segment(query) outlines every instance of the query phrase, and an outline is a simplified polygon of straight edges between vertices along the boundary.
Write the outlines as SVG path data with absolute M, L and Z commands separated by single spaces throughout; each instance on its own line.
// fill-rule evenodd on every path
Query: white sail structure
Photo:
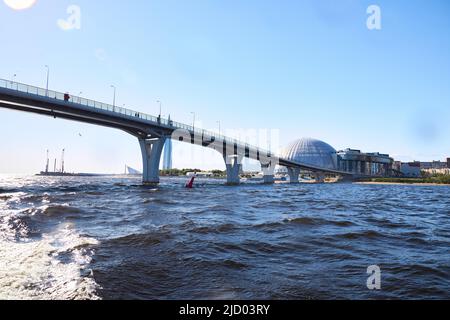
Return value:
M 126 174 L 129 175 L 141 175 L 143 174 L 139 171 L 135 169 L 128 166 L 126 166 Z

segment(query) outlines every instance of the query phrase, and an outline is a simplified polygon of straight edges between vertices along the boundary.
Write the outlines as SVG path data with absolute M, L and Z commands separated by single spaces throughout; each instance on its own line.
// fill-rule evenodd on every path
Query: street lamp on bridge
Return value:
M 162 115 L 162 102 L 159 100 L 155 101 L 158 103 L 159 103 L 159 119 L 161 119 Z
M 17 75 L 18 74 L 13 74 L 13 76 L 11 78 L 11 89 L 13 89 L 13 85 L 15 81 L 14 81 Z
M 46 88 L 46 96 L 48 97 L 49 80 L 50 69 L 48 65 L 45 65 L 45 67 L 47 70 Z
M 191 112 L 191 113 L 193 116 L 193 124 L 192 128 L 193 126 L 193 131 L 195 131 L 195 127 L 196 117 L 196 113 L 195 112 Z
M 217 121 L 218 126 L 219 130 L 218 132 L 220 137 L 221 135 L 221 122 L 219 121 Z
M 116 87 L 115 85 L 111 85 L 112 86 L 110 87 L 114 89 L 113 104 L 113 111 L 115 111 L 116 95 Z

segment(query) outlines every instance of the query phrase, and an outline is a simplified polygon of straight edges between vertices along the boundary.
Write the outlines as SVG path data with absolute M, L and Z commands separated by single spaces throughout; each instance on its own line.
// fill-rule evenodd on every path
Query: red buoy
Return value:
M 194 185 L 195 176 L 193 176 L 190 181 L 186 184 L 186 188 L 192 189 Z

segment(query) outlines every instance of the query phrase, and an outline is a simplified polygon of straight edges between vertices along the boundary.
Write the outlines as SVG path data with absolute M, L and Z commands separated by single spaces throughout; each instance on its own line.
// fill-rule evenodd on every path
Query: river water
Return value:
M 185 178 L 163 178 L 160 186 L 156 188 L 142 186 L 140 179 L 127 177 L 47 178 L 27 176 L 0 176 L 0 299 L 420 299 L 450 298 L 450 186 L 363 185 L 353 184 L 279 184 L 272 186 L 250 183 L 235 187 L 226 187 L 220 180 L 201 180 L 194 190 L 184 189 Z M 367 285 L 367 268 L 373 264 L 381 268 L 381 290 L 368 290 Z

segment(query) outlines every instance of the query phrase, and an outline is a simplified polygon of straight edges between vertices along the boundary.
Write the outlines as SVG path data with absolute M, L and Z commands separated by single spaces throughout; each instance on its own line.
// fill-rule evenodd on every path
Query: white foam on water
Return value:
M 12 215 L 6 215 L 4 211 L 0 217 L 0 300 L 75 300 L 99 299 L 95 291 L 99 288 L 92 276 L 92 271 L 88 268 L 94 253 L 88 246 L 99 244 L 97 240 L 82 236 L 69 224 L 64 224 L 55 231 L 49 234 L 44 234 L 40 240 L 12 239 L 13 234 L 20 235 L 20 231 L 10 229 L 16 218 Z

